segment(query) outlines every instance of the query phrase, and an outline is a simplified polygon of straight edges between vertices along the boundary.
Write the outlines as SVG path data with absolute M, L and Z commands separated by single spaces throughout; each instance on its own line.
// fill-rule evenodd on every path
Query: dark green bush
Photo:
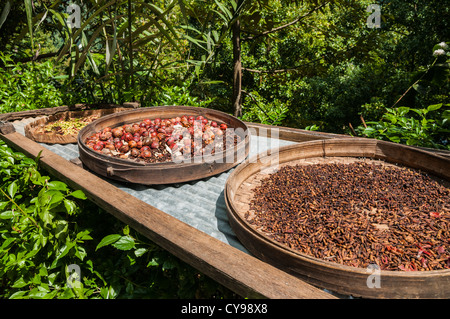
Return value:
M 145 238 L 87 200 L 82 192 L 78 190 L 73 191 L 63 183 L 43 174 L 42 170 L 38 168 L 38 160 L 30 159 L 6 146 L 4 142 L 0 142 L 0 298 L 54 299 L 83 298 L 236 298 L 235 294 L 215 282 Z

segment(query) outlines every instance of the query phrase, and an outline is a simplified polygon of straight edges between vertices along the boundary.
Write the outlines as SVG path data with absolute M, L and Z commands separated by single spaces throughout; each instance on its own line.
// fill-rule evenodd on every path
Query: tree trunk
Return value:
M 134 69 L 133 63 L 134 65 L 133 58 L 133 49 L 132 28 L 132 1 L 128 0 L 128 18 L 129 48 L 129 59 L 130 67 L 129 65 L 130 77 L 130 82 L 131 88 L 134 93 L 134 72 L 133 67 Z
M 232 28 L 233 46 L 233 60 L 234 64 L 233 75 L 233 103 L 234 115 L 237 117 L 242 116 L 241 100 L 242 80 L 241 50 L 240 41 L 240 20 L 241 19 L 237 18 Z

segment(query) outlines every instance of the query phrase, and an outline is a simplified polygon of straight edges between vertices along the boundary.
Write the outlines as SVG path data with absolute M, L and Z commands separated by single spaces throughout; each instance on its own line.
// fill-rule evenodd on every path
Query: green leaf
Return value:
M 393 136 L 389 137 L 389 140 L 396 143 L 400 143 L 401 140 L 400 137 L 396 136 Z
M 47 194 L 50 197 L 48 203 L 49 207 L 55 207 L 59 205 L 64 199 L 64 195 L 59 191 L 48 191 Z
M 0 210 L 2 210 L 11 202 L 8 201 L 4 201 L 6 202 L 0 202 Z
M 13 197 L 14 199 L 15 194 L 16 194 L 18 189 L 17 185 L 15 181 L 13 181 L 8 187 L 7 189 L 8 193 L 12 199 Z
M 436 104 L 428 106 L 427 110 L 429 111 L 433 111 L 441 108 L 443 104 L 441 102 L 440 104 Z
M 148 250 L 145 248 L 138 248 L 140 249 L 136 249 L 134 252 L 134 253 L 136 257 L 140 257 L 145 254 Z
M 158 261 L 154 258 L 147 264 L 147 267 L 154 266 L 159 266 L 159 265 Z
M 68 189 L 67 185 L 65 183 L 58 181 L 52 181 L 47 183 L 48 188 L 52 190 L 65 191 L 69 190 Z
M 408 107 L 399 107 L 397 110 L 399 116 L 403 116 L 409 112 L 410 110 L 410 108 Z
M 79 199 L 85 200 L 86 198 L 87 200 L 87 198 L 84 193 L 84 192 L 80 190 L 77 190 L 73 192 L 68 195 Z
M 42 291 L 37 288 L 33 288 L 28 295 L 29 298 L 36 299 L 44 299 L 44 297 L 47 293 L 46 291 Z
M 68 227 L 68 222 L 64 220 L 60 220 L 56 222 L 55 237 L 60 240 L 64 239 L 67 233 Z
M 94 239 L 89 235 L 90 233 L 90 231 L 89 230 L 86 230 L 82 231 L 78 233 L 77 232 L 76 238 L 79 240 L 90 240 Z
M 445 110 L 442 115 L 443 118 L 447 120 L 450 120 L 450 110 Z
M 5 4 L 2 11 L 0 18 L 0 30 L 10 11 L 11 7 L 11 1 L 7 0 Z
M 114 243 L 122 237 L 120 234 L 112 234 L 103 238 L 97 246 L 96 249 L 97 250 L 102 247 L 113 244 Z
M 28 297 L 24 295 L 28 294 L 27 293 L 27 291 L 18 291 L 16 292 L 9 297 L 11 299 L 23 299 Z
M 77 206 L 75 202 L 71 200 L 67 199 L 65 199 L 63 200 L 65 208 L 69 215 L 73 214 L 76 210 Z
M 10 219 L 14 217 L 14 212 L 12 211 L 6 211 L 1 213 L 0 214 L 0 219 Z
M 16 240 L 16 238 L 14 237 L 9 237 L 11 238 L 7 238 L 2 244 L 0 248 L 0 252 L 1 251 L 7 248 L 10 244 L 15 242 Z
M 397 119 L 394 115 L 387 113 L 383 115 L 385 116 L 383 117 L 387 120 L 389 120 L 392 124 L 396 124 L 397 123 Z
M 113 244 L 111 245 L 114 247 L 121 250 L 129 250 L 135 247 L 135 241 L 132 237 L 128 236 L 122 236 L 120 239 Z
M 21 288 L 27 285 L 28 283 L 29 282 L 25 281 L 23 277 L 21 277 L 15 281 L 11 287 L 14 288 Z
M 55 265 L 55 262 L 65 256 L 76 244 L 77 243 L 71 242 L 67 242 L 66 240 L 66 243 L 59 251 L 56 257 L 56 259 L 54 263 Z

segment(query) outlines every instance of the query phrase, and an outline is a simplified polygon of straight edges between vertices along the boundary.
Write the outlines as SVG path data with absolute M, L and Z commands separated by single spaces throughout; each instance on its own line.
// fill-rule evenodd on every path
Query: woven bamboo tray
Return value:
M 105 115 L 121 112 L 130 109 L 128 108 L 115 107 L 117 108 L 98 109 L 75 111 L 68 111 L 48 116 L 42 117 L 26 125 L 24 129 L 25 133 L 25 136 L 34 141 L 39 143 L 54 144 L 73 144 L 77 143 L 77 134 L 66 134 L 62 135 L 55 132 L 41 132 L 41 129 L 46 125 L 53 122 L 62 120 L 63 121 L 78 118 L 85 118 L 91 116 L 101 117 Z
M 117 114 L 112 114 L 101 118 L 83 128 L 78 135 L 78 144 L 80 159 L 85 166 L 95 172 L 111 179 L 123 182 L 147 185 L 170 184 L 192 181 L 216 175 L 234 167 L 244 160 L 249 155 L 249 142 L 250 138 L 246 124 L 234 117 L 225 113 L 211 109 L 186 106 L 158 106 L 122 112 Z M 87 137 L 107 127 L 115 127 L 141 121 L 146 118 L 152 119 L 159 118 L 170 118 L 182 115 L 192 115 L 197 116 L 201 115 L 211 120 L 226 123 L 229 128 L 236 129 L 236 134 L 241 134 L 241 141 L 234 147 L 233 152 L 224 151 L 216 153 L 212 156 L 199 161 L 195 160 L 188 162 L 139 163 L 124 159 L 109 157 L 91 149 L 84 142 Z
M 286 146 L 257 157 L 249 159 L 239 165 L 229 176 L 224 191 L 230 225 L 239 239 L 248 250 L 257 257 L 316 286 L 343 294 L 368 298 L 448 298 L 450 294 L 450 270 L 412 271 L 391 271 L 379 270 L 380 288 L 371 286 L 367 283 L 373 273 L 364 268 L 358 268 L 312 257 L 277 242 L 248 222 L 245 216 L 248 210 L 253 188 L 265 177 L 274 171 L 278 165 L 309 164 L 336 162 L 369 161 L 383 161 L 387 165 L 399 164 L 410 168 L 422 170 L 443 180 L 446 186 L 450 179 L 450 159 L 411 147 L 375 140 L 354 138 L 356 139 L 335 139 L 307 142 Z

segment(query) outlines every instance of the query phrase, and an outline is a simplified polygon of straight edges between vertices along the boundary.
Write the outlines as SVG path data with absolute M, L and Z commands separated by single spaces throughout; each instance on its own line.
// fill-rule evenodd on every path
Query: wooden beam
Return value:
M 349 135 L 330 133 L 323 132 L 317 131 L 310 131 L 302 129 L 262 124 L 257 123 L 245 122 L 248 128 L 255 130 L 258 135 L 264 134 L 268 134 L 267 138 L 268 137 L 272 137 L 271 132 L 275 132 L 273 131 L 276 130 L 276 134 L 275 138 L 283 140 L 286 140 L 300 143 L 308 141 L 329 139 L 336 138 L 364 138 L 362 137 L 354 137 Z M 450 151 L 443 149 L 438 149 L 425 147 L 411 146 L 412 147 L 445 157 L 450 158 Z
M 278 126 L 247 122 L 245 122 L 248 128 L 256 131 L 257 135 L 267 134 L 267 137 L 273 137 L 278 139 L 291 141 L 296 142 L 303 142 L 307 141 L 328 139 L 335 138 L 354 138 L 348 135 L 328 133 L 316 131 L 311 131 L 300 129 Z
M 330 299 L 335 297 L 328 293 L 312 286 L 297 278 L 210 236 L 192 227 L 119 189 L 106 181 L 94 175 L 25 137 L 19 133 L 6 130 L 7 134 L 0 134 L 0 138 L 13 148 L 35 159 L 41 151 L 40 165 L 58 179 L 68 184 L 71 188 L 82 190 L 88 198 L 100 207 L 182 260 L 241 296 L 252 298 L 297 299 Z

